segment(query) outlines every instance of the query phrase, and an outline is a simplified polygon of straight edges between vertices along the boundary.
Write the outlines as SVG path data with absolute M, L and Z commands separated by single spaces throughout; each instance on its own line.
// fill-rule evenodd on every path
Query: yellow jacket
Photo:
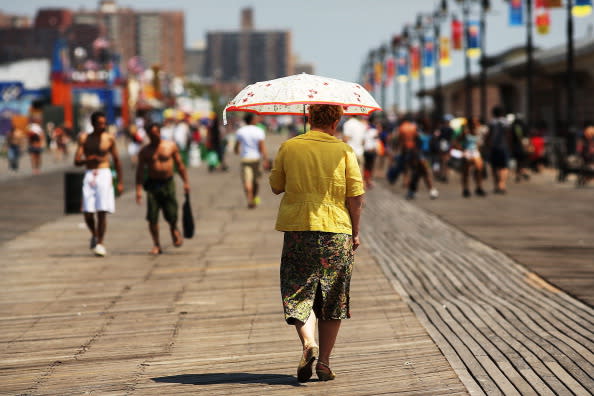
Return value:
M 271 187 L 276 190 L 285 191 L 279 209 L 275 229 L 281 231 L 317 231 L 352 234 L 352 227 L 349 213 L 346 207 L 346 197 L 353 197 L 365 194 L 360 170 L 355 154 L 349 145 L 326 133 L 314 130 L 289 140 L 282 144 L 275 159 L 273 168 L 269 179 Z

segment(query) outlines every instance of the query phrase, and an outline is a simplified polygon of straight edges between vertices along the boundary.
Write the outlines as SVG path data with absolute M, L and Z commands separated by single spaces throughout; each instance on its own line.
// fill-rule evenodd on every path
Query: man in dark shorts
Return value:
M 489 126 L 489 130 L 485 139 L 485 143 L 490 160 L 493 175 L 494 189 L 494 193 L 499 194 L 505 194 L 507 181 L 511 146 L 511 131 L 504 115 L 504 111 L 501 107 L 497 106 L 492 109 L 493 119 Z
M 143 187 L 147 195 L 147 214 L 146 218 L 149 223 L 149 228 L 153 241 L 153 247 L 150 252 L 153 256 L 163 252 L 160 245 L 158 219 L 160 210 L 162 210 L 165 219 L 169 224 L 174 247 L 182 246 L 183 240 L 182 235 L 177 228 L 178 208 L 174 178 L 174 164 L 184 183 L 184 192 L 188 194 L 190 189 L 186 170 L 175 142 L 165 140 L 161 140 L 160 128 L 159 124 L 150 124 L 147 129 L 150 143 L 141 149 L 138 156 L 138 163 L 136 175 L 136 203 L 141 204 Z M 148 178 L 145 179 L 145 167 L 148 171 Z

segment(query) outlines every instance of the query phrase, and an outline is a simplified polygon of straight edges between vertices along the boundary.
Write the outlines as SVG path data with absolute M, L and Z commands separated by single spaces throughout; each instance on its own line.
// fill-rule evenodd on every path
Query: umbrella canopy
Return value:
M 264 115 L 306 115 L 307 106 L 311 104 L 330 104 L 343 106 L 345 115 L 367 115 L 374 111 L 381 110 L 378 104 L 365 88 L 358 84 L 325 77 L 303 73 L 272 80 L 254 83 L 246 87 L 228 103 L 223 113 L 224 122 L 226 125 L 226 111 L 232 111 L 251 112 Z

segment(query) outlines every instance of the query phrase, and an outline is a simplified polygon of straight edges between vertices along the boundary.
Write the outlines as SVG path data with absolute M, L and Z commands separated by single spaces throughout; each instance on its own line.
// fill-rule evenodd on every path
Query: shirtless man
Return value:
M 139 205 L 142 200 L 142 189 L 145 189 L 147 196 L 147 214 L 146 218 L 149 224 L 149 230 L 153 240 L 153 247 L 149 253 L 156 255 L 163 253 L 160 244 L 158 218 L 160 209 L 162 210 L 164 217 L 169 224 L 174 247 L 182 246 L 183 240 L 182 235 L 177 228 L 178 208 L 174 178 L 174 163 L 184 183 L 184 192 L 188 194 L 190 189 L 186 170 L 180 155 L 179 149 L 174 141 L 162 140 L 159 124 L 150 124 L 147 130 L 150 143 L 142 148 L 138 156 L 138 165 L 136 175 L 136 200 Z M 145 181 L 145 167 L 148 167 L 148 177 Z
M 405 199 L 414 199 L 417 189 L 419 179 L 422 177 L 429 190 L 430 199 L 436 199 L 440 193 L 433 187 L 432 179 L 427 161 L 423 157 L 417 144 L 419 137 L 417 126 L 412 120 L 411 116 L 407 115 L 402 123 L 400 124 L 397 143 L 400 148 L 400 159 L 401 163 L 400 170 L 408 170 L 410 173 L 410 179 L 408 182 L 408 191 Z
M 74 161 L 75 166 L 86 166 L 86 171 L 83 182 L 83 210 L 85 221 L 91 233 L 90 247 L 97 256 L 105 256 L 106 252 L 103 242 L 106 229 L 106 212 L 115 213 L 115 200 L 112 175 L 110 167 L 109 155 L 111 155 L 117 174 L 117 190 L 121 194 L 123 190 L 122 174 L 121 165 L 114 137 L 106 131 L 107 123 L 105 114 L 101 112 L 94 112 L 91 116 L 91 123 L 94 131 L 90 134 L 84 133 L 80 135 Z M 95 219 L 94 213 L 97 213 L 97 223 Z

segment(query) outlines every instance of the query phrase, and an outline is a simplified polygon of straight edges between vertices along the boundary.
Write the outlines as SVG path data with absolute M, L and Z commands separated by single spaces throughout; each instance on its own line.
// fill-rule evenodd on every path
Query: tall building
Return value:
M 241 29 L 237 31 L 213 31 L 207 33 L 207 47 L 204 74 L 212 83 L 224 93 L 231 95 L 249 83 L 277 78 L 293 74 L 293 65 L 291 59 L 291 35 L 289 31 L 271 30 L 259 30 L 254 28 L 252 9 L 248 8 L 241 11 Z
M 136 25 L 136 17 L 133 9 L 123 8 L 118 8 L 113 1 L 101 1 L 97 10 L 87 10 L 83 9 L 75 11 L 73 19 L 76 24 L 83 24 L 97 26 L 102 37 L 108 40 L 110 52 L 119 54 L 123 63 L 137 54 Z
M 179 11 L 168 12 L 158 11 L 140 11 L 127 8 L 119 8 L 114 0 L 102 0 L 97 10 L 79 10 L 74 13 L 74 22 L 81 24 L 91 24 L 100 26 L 104 37 L 108 40 L 112 52 L 119 54 L 124 65 L 131 59 L 137 56 L 141 57 L 147 67 L 158 66 L 163 71 L 182 77 L 184 73 L 184 39 L 185 25 L 183 12 Z
M 199 42 L 186 49 L 185 62 L 185 78 L 190 81 L 197 82 L 203 82 L 203 74 L 205 62 L 206 52 L 205 42 Z
M 169 72 L 177 76 L 183 76 L 185 71 L 184 24 L 184 16 L 183 12 L 158 12 L 138 12 L 136 16 L 137 44 L 138 55 L 145 61 L 147 66 L 160 66 L 161 70 Z

